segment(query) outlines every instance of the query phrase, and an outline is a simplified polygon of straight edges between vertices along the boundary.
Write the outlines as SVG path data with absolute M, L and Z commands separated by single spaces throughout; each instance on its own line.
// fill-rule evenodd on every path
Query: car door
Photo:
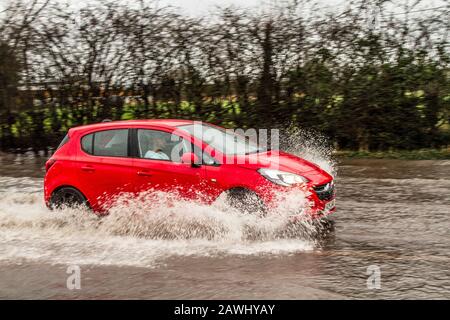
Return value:
M 200 165 L 181 163 L 181 155 L 185 152 L 191 151 L 192 143 L 180 136 L 170 133 L 172 132 L 153 129 L 138 128 L 133 131 L 133 137 L 136 147 L 134 163 L 136 174 L 136 181 L 135 186 L 137 192 L 156 191 L 168 192 L 179 195 L 184 198 L 191 199 L 201 199 L 203 195 L 205 168 Z
M 80 182 L 83 187 L 83 191 L 88 198 L 92 207 L 99 210 L 106 209 L 114 203 L 119 195 L 126 193 L 130 193 L 134 191 L 134 182 L 136 173 L 132 164 L 132 159 L 129 155 L 129 129 L 125 128 L 111 129 L 91 132 L 81 137 L 80 142 L 80 153 L 77 161 Z

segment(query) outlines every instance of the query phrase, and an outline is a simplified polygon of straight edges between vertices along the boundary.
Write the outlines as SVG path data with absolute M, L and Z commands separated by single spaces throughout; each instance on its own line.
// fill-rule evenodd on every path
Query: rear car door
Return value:
M 200 199 L 203 195 L 205 170 L 203 166 L 181 163 L 181 154 L 192 151 L 192 143 L 180 136 L 171 133 L 171 132 L 154 129 L 145 129 L 137 128 L 133 130 L 133 138 L 136 146 L 135 153 L 134 165 L 136 173 L 136 192 L 155 191 L 159 191 L 175 193 L 184 198 L 191 199 Z
M 77 163 L 80 181 L 84 192 L 93 208 L 100 210 L 105 209 L 112 205 L 118 196 L 124 193 L 130 193 L 134 191 L 133 183 L 135 179 L 135 171 L 132 164 L 132 159 L 129 155 L 130 139 L 130 130 L 127 128 L 118 128 L 91 132 L 81 137 L 80 142 L 80 151 Z

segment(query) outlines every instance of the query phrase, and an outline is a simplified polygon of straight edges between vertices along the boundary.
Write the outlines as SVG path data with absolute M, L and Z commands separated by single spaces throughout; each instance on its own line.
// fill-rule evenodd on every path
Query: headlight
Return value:
M 276 170 L 262 168 L 257 171 L 261 174 L 261 175 L 270 181 L 276 184 L 284 186 L 290 186 L 294 184 L 307 183 L 309 180 L 302 176 L 293 173 Z

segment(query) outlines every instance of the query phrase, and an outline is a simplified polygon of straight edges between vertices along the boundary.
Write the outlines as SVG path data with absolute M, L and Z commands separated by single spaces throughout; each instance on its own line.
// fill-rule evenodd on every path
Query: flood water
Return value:
M 182 202 L 165 208 L 163 201 L 150 218 L 140 218 L 139 223 L 132 223 L 125 206 L 119 207 L 102 221 L 89 213 L 70 210 L 51 212 L 46 209 L 42 197 L 43 160 L 25 156 L 2 155 L 0 159 L 0 298 L 70 299 L 75 298 L 214 299 L 375 299 L 450 298 L 450 161 L 350 160 L 337 162 L 337 211 L 334 215 L 335 231 L 319 241 L 303 235 L 284 237 L 276 236 L 275 228 L 281 228 L 273 219 L 259 220 L 229 212 L 219 204 L 211 207 Z M 69 265 L 79 265 L 81 272 L 81 289 L 69 290 L 66 285 Z M 371 270 L 380 270 L 379 287 L 370 285 Z

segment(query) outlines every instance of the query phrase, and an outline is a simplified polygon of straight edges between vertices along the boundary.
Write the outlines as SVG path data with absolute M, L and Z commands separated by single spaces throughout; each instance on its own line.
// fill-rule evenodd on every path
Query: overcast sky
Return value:
M 241 7 L 250 7 L 259 10 L 266 10 L 275 4 L 286 0 L 159 0 L 160 7 L 170 5 L 178 8 L 186 14 L 193 16 L 202 16 L 208 14 L 208 12 L 213 11 L 216 6 L 226 6 L 233 5 Z M 340 10 L 345 8 L 347 0 L 316 0 L 315 2 L 319 3 L 322 11 Z M 426 0 L 422 6 L 416 9 L 431 8 L 441 6 L 446 4 L 449 0 Z M 395 12 L 402 12 L 402 8 L 400 8 L 395 4 L 404 3 L 409 0 L 392 0 L 390 4 L 386 5 L 389 9 Z M 81 7 L 93 1 L 87 0 L 67 0 L 70 3 L 76 8 Z M 0 0 L 0 10 L 4 9 L 6 4 L 10 0 Z M 136 2 L 136 0 L 121 0 L 119 1 L 131 3 Z M 411 3 L 414 1 L 410 0 L 408 1 Z M 26 0 L 31 2 L 33 0 Z M 61 0 L 62 1 L 66 2 L 66 0 Z
M 281 1 L 273 0 L 160 0 L 161 5 L 172 5 L 178 7 L 186 13 L 193 15 L 202 15 L 206 14 L 218 6 L 228 6 L 232 5 L 242 7 L 247 7 L 263 9 L 264 8 L 266 9 Z M 325 6 L 330 6 L 345 2 L 345 0 L 317 0 Z
M 181 9 L 185 12 L 191 15 L 202 15 L 213 9 L 216 6 L 223 6 L 234 5 L 242 7 L 269 8 L 275 4 L 284 2 L 286 0 L 159 0 L 161 5 L 172 5 Z M 316 0 L 315 3 L 320 3 L 321 10 L 335 10 L 344 9 L 349 0 Z M 419 7 L 416 9 L 430 8 L 444 5 L 448 3 L 448 0 L 427 0 Z M 387 4 L 386 6 L 394 11 L 402 10 L 394 3 L 406 3 L 408 0 L 391 0 L 392 5 Z M 414 2 L 413 0 L 409 0 L 409 4 Z
M 287 0 L 157 0 L 157 1 L 161 7 L 166 6 L 172 6 L 179 9 L 184 13 L 193 16 L 202 16 L 213 10 L 219 6 L 223 7 L 230 6 L 253 8 L 260 10 L 266 10 L 273 6 Z M 336 6 L 341 6 L 345 4 L 345 0 L 315 0 L 319 3 L 324 6 L 322 7 L 332 9 Z M 69 0 L 75 7 L 82 6 L 89 2 L 89 0 Z M 119 0 L 126 3 L 131 3 L 136 2 L 135 0 Z

